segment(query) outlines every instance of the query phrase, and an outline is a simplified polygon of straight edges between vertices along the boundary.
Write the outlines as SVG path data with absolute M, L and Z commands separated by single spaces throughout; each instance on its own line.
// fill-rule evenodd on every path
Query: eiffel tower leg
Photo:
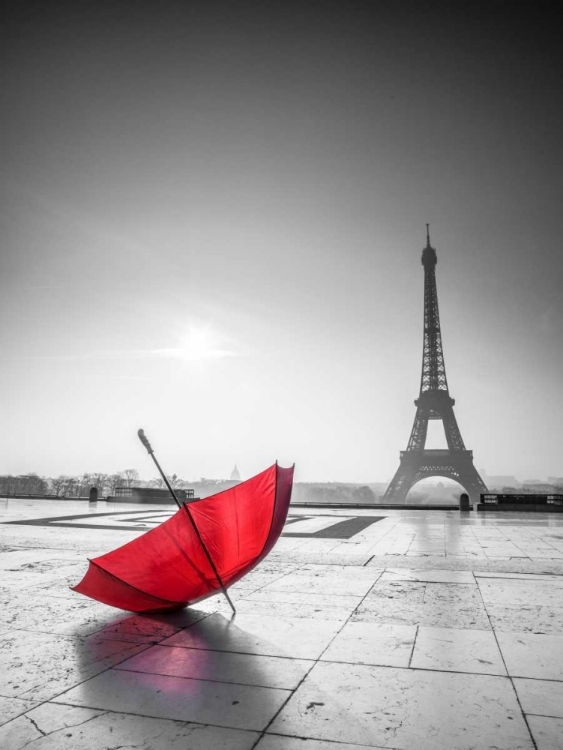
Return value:
M 405 504 L 408 493 L 415 481 L 416 467 L 406 465 L 402 459 L 400 465 L 382 498 L 382 502 L 388 503 Z
M 424 449 L 427 437 L 428 421 L 428 413 L 421 408 L 418 406 L 407 448 L 407 451 L 420 450 Z
M 450 451 L 465 450 L 465 446 L 454 414 L 453 409 L 450 405 L 446 405 L 443 410 L 442 421 L 447 444 Z
M 480 499 L 480 494 L 488 492 L 487 488 L 472 462 L 460 469 L 458 483 L 462 485 L 469 495 L 470 499 L 472 503 L 478 503 Z

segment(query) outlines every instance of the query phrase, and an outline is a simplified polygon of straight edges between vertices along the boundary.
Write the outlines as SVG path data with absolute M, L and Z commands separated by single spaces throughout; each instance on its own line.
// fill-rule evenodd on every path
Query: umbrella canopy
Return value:
M 179 509 L 170 519 L 143 535 L 111 552 L 91 560 L 84 579 L 72 589 L 114 607 L 136 612 L 163 611 L 187 606 L 216 593 L 233 584 L 251 570 L 271 551 L 281 532 L 287 516 L 293 481 L 293 468 L 283 468 L 276 465 L 244 482 L 217 494 L 192 503 Z M 215 574 L 203 547 L 203 542 L 221 580 Z M 190 521 L 188 513 L 192 516 L 202 541 Z

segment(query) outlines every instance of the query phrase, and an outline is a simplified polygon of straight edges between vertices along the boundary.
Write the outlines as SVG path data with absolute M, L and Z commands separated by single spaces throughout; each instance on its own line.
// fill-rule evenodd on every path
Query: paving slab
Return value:
M 513 683 L 524 712 L 527 714 L 535 714 L 563 719 L 563 682 L 557 682 L 549 680 L 514 678 Z
M 265 588 L 270 591 L 294 591 L 308 593 L 322 593 L 328 589 L 335 594 L 364 596 L 379 578 L 381 573 L 377 570 L 367 569 L 363 566 L 357 566 L 352 570 L 348 567 L 343 567 L 339 565 L 327 565 L 309 564 L 269 584 Z
M 338 662 L 387 666 L 400 666 L 407 667 L 411 658 L 417 630 L 414 626 L 395 625 L 349 621 L 336 636 L 322 656 L 321 660 Z
M 433 669 L 443 671 L 464 672 L 477 674 L 507 675 L 497 642 L 494 634 L 490 631 L 470 630 L 455 628 L 432 628 L 420 626 L 418 630 L 410 667 L 420 669 Z
M 506 606 L 491 604 L 485 606 L 493 628 L 497 631 L 520 633 L 530 632 L 537 634 L 546 634 L 559 635 L 563 633 L 563 607 L 539 606 Z
M 559 607 L 563 606 L 563 581 L 511 579 L 513 580 L 493 578 L 479 580 L 479 589 L 485 604 L 489 604 L 513 606 L 550 606 Z
M 563 719 L 540 716 L 531 716 L 527 718 L 537 749 L 538 750 L 561 750 L 563 744 L 562 740 L 563 736 Z
M 31 596 L 25 588 L 18 591 L 2 588 L 0 592 L 0 623 L 3 628 L 14 629 L 25 629 L 39 626 L 55 628 L 75 617 L 78 623 L 83 623 L 85 619 L 98 616 L 103 617 L 108 617 L 107 609 L 92 600 L 76 596 L 71 599 L 55 597 L 34 592 Z M 53 632 L 47 630 L 43 632 Z
M 563 681 L 563 635 L 558 636 L 527 633 L 511 633 L 497 632 L 497 638 L 509 675 L 513 677 L 524 677 Z
M 352 615 L 352 619 L 356 621 L 420 625 L 430 627 L 459 628 L 479 630 L 488 630 L 491 626 L 476 584 L 434 583 L 407 581 L 378 581 Z
M 324 593 L 302 592 L 294 591 L 290 589 L 281 591 L 263 588 L 245 597 L 245 601 L 258 601 L 264 603 L 276 603 L 300 606 L 300 605 L 305 604 L 318 607 L 341 608 L 346 608 L 352 611 L 361 603 L 363 596 L 356 596 L 344 594 L 336 594 L 332 591 L 329 595 Z
M 320 739 L 409 750 L 414 747 L 420 750 L 434 750 L 438 747 L 464 749 L 477 748 L 496 748 L 500 750 L 533 750 L 533 744 L 509 679 L 501 677 L 330 663 L 318 663 L 270 726 L 270 732 Z
M 265 729 L 292 693 L 287 690 L 168 676 L 119 670 L 106 671 L 58 696 L 54 701 L 60 703 L 83 706 L 153 717 L 186 721 L 238 729 L 261 731 Z
M 0 729 L 0 746 L 6 750 L 22 750 L 27 747 L 36 750 L 84 750 L 90 748 L 113 750 L 120 748 L 150 748 L 166 750 L 185 750 L 189 748 L 204 748 L 208 750 L 251 750 L 259 736 L 256 732 L 227 729 L 211 726 L 131 715 L 52 703 L 46 703 Z

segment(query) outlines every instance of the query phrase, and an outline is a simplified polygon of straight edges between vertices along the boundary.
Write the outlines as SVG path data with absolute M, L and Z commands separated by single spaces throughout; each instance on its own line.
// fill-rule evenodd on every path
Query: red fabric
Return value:
M 136 612 L 160 611 L 186 606 L 220 591 L 220 586 L 189 518 L 188 509 L 185 505 L 163 524 L 115 550 L 92 560 L 85 577 L 73 590 L 112 606 Z M 189 505 L 189 511 L 225 587 L 237 581 L 254 567 L 267 555 L 278 539 L 286 519 L 292 490 L 293 468 L 283 469 L 276 464 L 260 474 L 234 487 Z

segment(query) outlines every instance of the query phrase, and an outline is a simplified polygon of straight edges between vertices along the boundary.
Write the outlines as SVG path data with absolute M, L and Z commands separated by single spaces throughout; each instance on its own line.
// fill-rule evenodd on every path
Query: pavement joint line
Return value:
M 66 702 L 53 698 L 45 703 L 53 702 L 57 705 L 62 705 L 74 708 L 83 708 L 98 711 L 104 714 L 121 714 L 129 716 L 152 718 L 161 721 L 168 721 L 186 725 L 194 724 L 198 726 L 222 728 L 228 730 L 257 733 L 261 730 L 251 729 L 242 729 L 238 727 L 221 724 L 212 724 L 208 722 L 201 722 L 191 719 L 173 719 L 160 716 L 156 714 L 142 713 L 132 711 L 120 710 L 112 710 L 105 708 L 98 708 L 94 706 L 83 706 L 79 704 Z
M 523 709 L 513 678 L 508 669 L 505 658 L 498 639 L 497 633 L 493 625 L 487 606 L 480 588 L 479 582 L 477 580 L 477 588 L 483 604 L 489 623 L 492 632 L 507 675 L 510 681 L 511 686 L 519 708 L 521 712 L 524 721 L 534 748 L 538 750 L 537 744 L 532 732 L 526 715 Z
M 563 718 L 560 716 L 556 716 L 549 714 L 539 714 L 535 712 L 526 712 L 525 716 L 538 716 L 538 717 L 555 719 L 563 722 Z
M 340 740 L 324 739 L 319 741 L 305 735 L 285 734 L 279 732 L 263 732 L 272 737 L 278 737 L 291 739 L 295 739 L 307 742 L 314 741 L 341 746 L 342 744 Z M 388 746 L 372 745 L 367 746 L 363 744 L 349 741 L 345 743 L 347 746 L 354 747 L 359 747 L 363 749 L 368 748 L 371 750 L 403 750 L 400 748 Z M 249 749 L 252 750 L 256 747 L 256 743 Z M 261 736 L 258 741 L 262 740 Z
M 420 624 L 417 624 L 416 627 L 415 636 L 413 640 L 413 643 L 408 663 L 408 668 L 411 668 L 411 666 L 415 648 L 420 626 Z
M 288 656 L 277 654 L 259 654 L 255 652 L 229 650 L 222 648 L 209 648 L 192 645 L 186 646 L 179 644 L 173 644 L 159 643 L 157 644 L 153 644 L 166 648 L 181 648 L 186 650 L 205 651 L 230 654 L 237 654 L 243 656 L 257 656 L 295 661 L 294 660 L 315 662 L 317 659 Z M 189 678 L 193 680 L 198 678 Z M 135 670 L 127 670 L 130 671 L 137 671 Z
M 478 672 L 456 669 L 444 669 L 424 667 L 400 666 L 396 665 L 359 662 L 351 662 L 328 660 L 318 659 L 324 664 L 343 664 L 355 667 L 364 667 L 381 669 L 402 670 L 420 673 L 433 673 L 448 674 L 469 675 L 506 680 L 511 680 L 510 675 L 506 674 L 499 674 L 487 672 Z M 485 633 L 490 631 L 481 631 Z
M 217 679 L 197 677 L 184 675 L 175 675 L 159 672 L 147 672 L 143 670 L 127 669 L 119 669 L 118 672 L 125 672 L 133 674 L 146 674 L 172 678 L 174 679 L 195 681 L 229 685 L 236 685 L 240 687 L 253 687 L 268 690 L 282 690 L 288 692 L 293 692 L 294 688 L 286 688 L 277 686 L 229 681 Z M 112 669 L 116 668 L 114 664 L 111 668 Z

